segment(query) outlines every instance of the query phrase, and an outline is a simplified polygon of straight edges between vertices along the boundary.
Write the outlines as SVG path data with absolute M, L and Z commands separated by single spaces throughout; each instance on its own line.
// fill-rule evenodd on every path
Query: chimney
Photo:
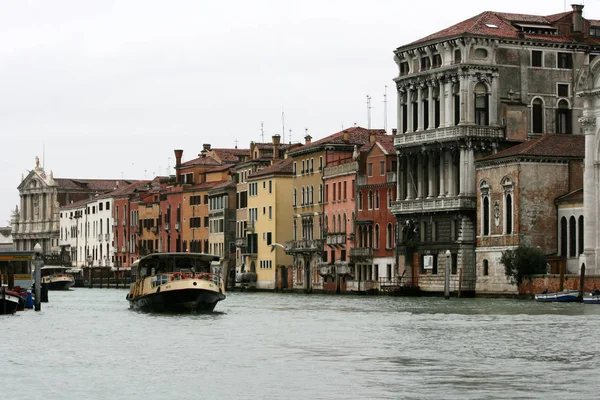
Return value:
M 305 145 L 307 145 L 311 144 L 311 139 L 313 138 L 309 135 L 307 135 L 303 138 L 305 138 Z
M 206 152 L 211 150 L 211 144 L 203 144 L 203 152 Z
M 573 10 L 572 18 L 573 26 L 573 33 L 582 33 L 583 31 L 583 20 L 582 11 L 584 7 L 584 5 L 578 4 L 572 4 L 571 6 Z
M 176 170 L 176 182 L 179 183 L 180 181 L 180 174 L 181 160 L 183 152 L 183 150 L 174 150 L 176 162 L 175 168 Z
M 279 159 L 280 139 L 281 139 L 280 135 L 277 134 L 272 136 L 273 146 L 273 159 Z

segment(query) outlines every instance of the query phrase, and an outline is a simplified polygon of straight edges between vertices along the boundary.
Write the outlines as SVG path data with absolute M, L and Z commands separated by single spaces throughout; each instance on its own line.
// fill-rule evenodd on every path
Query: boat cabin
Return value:
M 211 261 L 219 261 L 219 256 L 201 253 L 189 253 L 163 253 L 151 254 L 140 259 L 134 263 L 133 267 L 137 273 L 137 278 L 141 279 L 145 277 L 150 276 L 167 273 L 210 273 L 211 265 Z

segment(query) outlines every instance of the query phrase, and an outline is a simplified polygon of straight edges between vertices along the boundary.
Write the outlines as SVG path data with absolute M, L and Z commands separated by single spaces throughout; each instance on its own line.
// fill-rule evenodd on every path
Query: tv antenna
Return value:
M 371 102 L 371 97 L 368 95 L 366 95 L 367 114 L 367 126 L 369 130 L 371 127 L 371 107 L 372 109 Z
M 384 101 L 383 99 L 384 107 L 384 129 L 387 133 L 387 85 L 385 85 L 384 88 L 384 96 L 383 94 Z

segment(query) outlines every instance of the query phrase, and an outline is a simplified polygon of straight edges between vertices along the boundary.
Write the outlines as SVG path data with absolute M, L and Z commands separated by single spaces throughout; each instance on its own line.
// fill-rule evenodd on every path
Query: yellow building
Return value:
M 293 189 L 292 158 L 287 158 L 280 161 L 274 161 L 274 164 L 251 174 L 247 177 L 248 193 L 248 233 L 247 238 L 249 251 L 246 261 L 250 267 L 250 271 L 256 273 L 256 289 L 284 289 L 288 287 L 288 271 L 292 270 L 293 257 L 285 253 L 282 245 L 293 236 L 293 228 L 289 221 L 289 216 L 292 209 L 292 199 L 290 195 Z

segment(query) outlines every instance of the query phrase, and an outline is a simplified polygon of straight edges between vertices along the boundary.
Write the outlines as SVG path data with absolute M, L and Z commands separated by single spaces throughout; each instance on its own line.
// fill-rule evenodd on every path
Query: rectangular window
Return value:
M 343 200 L 346 200 L 347 198 L 347 181 L 344 181 L 343 184 Z
M 572 53 L 568 53 L 558 52 L 557 55 L 557 66 L 558 68 L 567 69 L 572 69 Z
M 381 176 L 385 175 L 385 163 L 384 161 L 380 161 L 380 174 Z
M 272 206 L 269 206 L 269 213 L 268 217 L 270 221 L 272 218 Z
M 368 172 L 367 172 L 369 177 L 373 176 L 373 167 L 372 163 L 368 163 Z
M 557 86 L 557 92 L 558 96 L 563 97 L 568 97 L 569 95 L 569 84 L 564 84 L 558 83 Z
M 272 243 L 272 232 L 267 232 L 267 238 L 266 236 L 267 244 L 267 245 L 271 245 Z
M 543 67 L 543 52 L 534 50 L 531 54 L 531 66 L 534 67 Z
M 271 194 L 272 192 L 272 182 L 273 181 L 269 180 L 268 185 L 268 193 Z

